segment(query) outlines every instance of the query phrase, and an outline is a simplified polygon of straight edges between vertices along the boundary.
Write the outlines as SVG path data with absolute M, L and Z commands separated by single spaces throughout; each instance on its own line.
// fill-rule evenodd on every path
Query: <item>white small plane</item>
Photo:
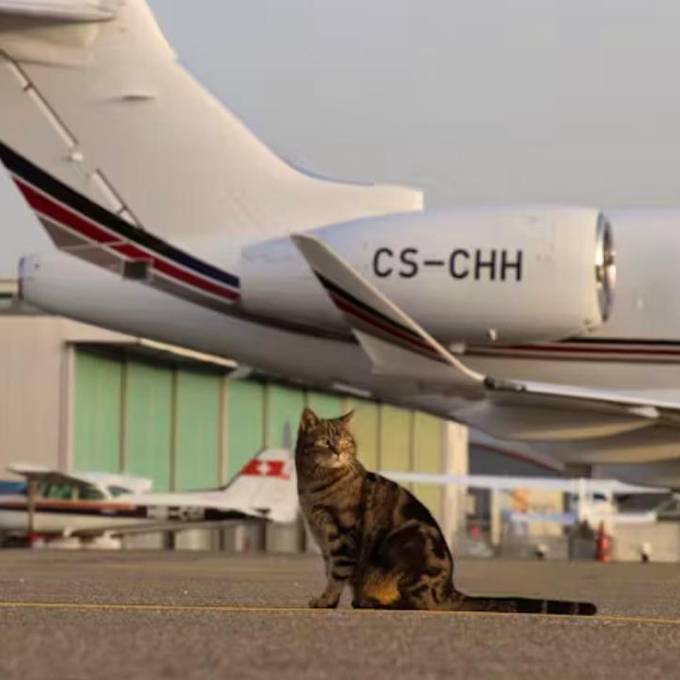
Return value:
M 669 489 L 628 484 L 615 479 L 571 478 L 555 477 L 532 477 L 468 474 L 451 474 L 383 471 L 381 474 L 398 483 L 461 487 L 468 489 L 479 489 L 493 492 L 540 491 L 553 491 L 567 494 L 570 509 L 566 512 L 551 516 L 551 520 L 567 525 L 586 521 L 595 528 L 602 519 L 612 524 L 651 523 L 657 521 L 657 514 L 653 511 L 621 513 L 615 513 L 614 496 L 627 496 L 639 494 L 664 496 L 670 493 Z M 547 516 L 535 514 L 532 518 L 544 520 Z M 527 513 L 517 513 L 517 517 L 529 517 Z
M 0 160 L 60 251 L 24 258 L 19 271 L 23 298 L 44 309 L 98 325 L 235 359 L 241 365 L 327 389 L 344 389 L 465 423 L 501 438 L 537 442 L 552 457 L 570 463 L 627 466 L 627 479 L 680 487 L 680 304 L 677 254 L 680 250 L 680 212 L 603 212 L 598 209 L 561 206 L 504 206 L 425 211 L 421 192 L 412 188 L 331 181 L 299 171 L 276 156 L 181 67 L 143 0 L 0 0 Z M 311 235 L 348 263 L 380 296 L 366 309 L 361 287 L 346 286 L 322 266 L 311 269 L 290 237 L 295 234 Z M 621 274 L 613 303 L 617 266 Z
M 169 493 L 153 493 L 149 491 L 151 483 L 149 479 L 105 473 L 65 473 L 36 465 L 12 465 L 7 469 L 27 479 L 27 491 L 22 495 L 0 495 L 0 533 L 17 534 L 37 534 L 59 546 L 67 542 L 88 547 L 118 547 L 122 536 L 131 534 L 164 532 L 200 528 L 213 528 L 230 523 L 254 520 L 287 523 L 295 520 L 298 506 L 294 464 L 287 450 L 266 449 L 255 457 L 224 487 L 215 490 Z

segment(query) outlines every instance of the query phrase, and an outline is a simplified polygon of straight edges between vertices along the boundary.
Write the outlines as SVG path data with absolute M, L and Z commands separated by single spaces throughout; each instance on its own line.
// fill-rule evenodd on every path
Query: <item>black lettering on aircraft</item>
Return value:
M 449 260 L 449 269 L 451 276 L 455 279 L 461 279 L 466 278 L 469 274 L 469 270 L 466 266 L 466 262 L 470 256 L 468 251 L 463 249 L 455 249 L 451 254 Z
M 501 263 L 500 278 L 502 281 L 506 281 L 506 274 L 507 270 L 514 269 L 515 273 L 515 281 L 522 281 L 522 251 L 517 249 L 514 261 L 510 260 L 507 252 L 504 248 L 501 252 Z
M 195 521 L 202 520 L 205 515 L 205 509 L 200 507 L 188 506 L 173 506 L 168 509 L 168 517 L 173 520 L 184 521 Z
M 484 255 L 482 249 L 476 249 L 475 254 L 475 280 L 480 280 L 482 277 L 482 270 L 484 269 L 488 270 L 488 276 L 491 281 L 495 281 L 496 267 L 496 250 L 494 249 L 490 251 L 490 257 L 488 254 L 484 260 Z
M 418 272 L 418 264 L 412 257 L 418 254 L 418 249 L 410 247 L 412 248 L 406 248 L 401 251 L 400 260 L 408 269 L 402 268 L 399 272 L 399 276 L 403 278 L 413 278 Z
M 455 248 L 444 258 L 420 258 L 418 247 L 406 247 L 396 252 L 386 246 L 376 249 L 373 258 L 373 270 L 375 275 L 381 278 L 385 278 L 395 275 L 408 279 L 415 278 L 426 268 L 445 268 L 448 263 L 448 273 L 454 280 L 462 280 L 472 276 L 477 281 L 512 281 L 521 282 L 523 275 L 523 250 L 518 250 L 478 248 L 472 251 L 464 248 Z
M 380 248 L 374 253 L 373 264 L 373 269 L 376 276 L 384 278 L 390 275 L 393 271 L 393 267 L 380 267 L 380 258 L 384 255 L 389 258 L 393 257 L 394 254 L 392 250 L 388 248 Z

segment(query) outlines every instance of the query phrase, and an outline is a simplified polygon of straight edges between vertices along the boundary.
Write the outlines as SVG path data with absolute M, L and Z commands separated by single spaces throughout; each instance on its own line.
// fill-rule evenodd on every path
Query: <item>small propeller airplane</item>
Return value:
M 297 512 L 297 496 L 293 461 L 287 450 L 265 449 L 250 461 L 224 487 L 214 490 L 167 493 L 150 493 L 151 481 L 143 478 L 103 473 L 69 473 L 34 465 L 11 465 L 8 470 L 27 479 L 26 490 L 22 494 L 0 496 L 0 532 L 12 535 L 38 535 L 45 538 L 48 544 L 81 547 L 120 547 L 122 537 L 130 534 L 172 532 L 198 528 L 214 528 L 231 523 L 263 520 L 281 523 L 294 522 Z

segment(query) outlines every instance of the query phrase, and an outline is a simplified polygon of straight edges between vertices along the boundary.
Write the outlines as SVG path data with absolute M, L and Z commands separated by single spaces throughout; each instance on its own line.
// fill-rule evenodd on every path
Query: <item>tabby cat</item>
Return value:
M 296 449 L 296 465 L 300 505 L 307 523 L 322 552 L 326 567 L 327 583 L 323 593 L 309 602 L 313 608 L 335 608 L 345 586 L 349 584 L 353 593 L 353 608 L 371 608 L 513 612 L 593 615 L 597 608 L 589 603 L 506 597 L 470 597 L 458 591 L 453 584 L 453 560 L 440 528 L 426 507 L 403 487 L 373 472 L 368 472 L 358 460 L 356 443 L 348 427 L 353 413 L 334 419 L 322 420 L 311 409 L 305 409 L 301 418 Z

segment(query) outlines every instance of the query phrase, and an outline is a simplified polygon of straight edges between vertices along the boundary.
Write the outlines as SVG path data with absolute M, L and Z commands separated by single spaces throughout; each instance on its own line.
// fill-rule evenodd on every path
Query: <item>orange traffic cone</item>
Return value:
M 596 540 L 595 560 L 603 562 L 611 562 L 612 544 L 611 536 L 608 535 L 605 530 L 604 522 L 600 522 L 597 533 Z

